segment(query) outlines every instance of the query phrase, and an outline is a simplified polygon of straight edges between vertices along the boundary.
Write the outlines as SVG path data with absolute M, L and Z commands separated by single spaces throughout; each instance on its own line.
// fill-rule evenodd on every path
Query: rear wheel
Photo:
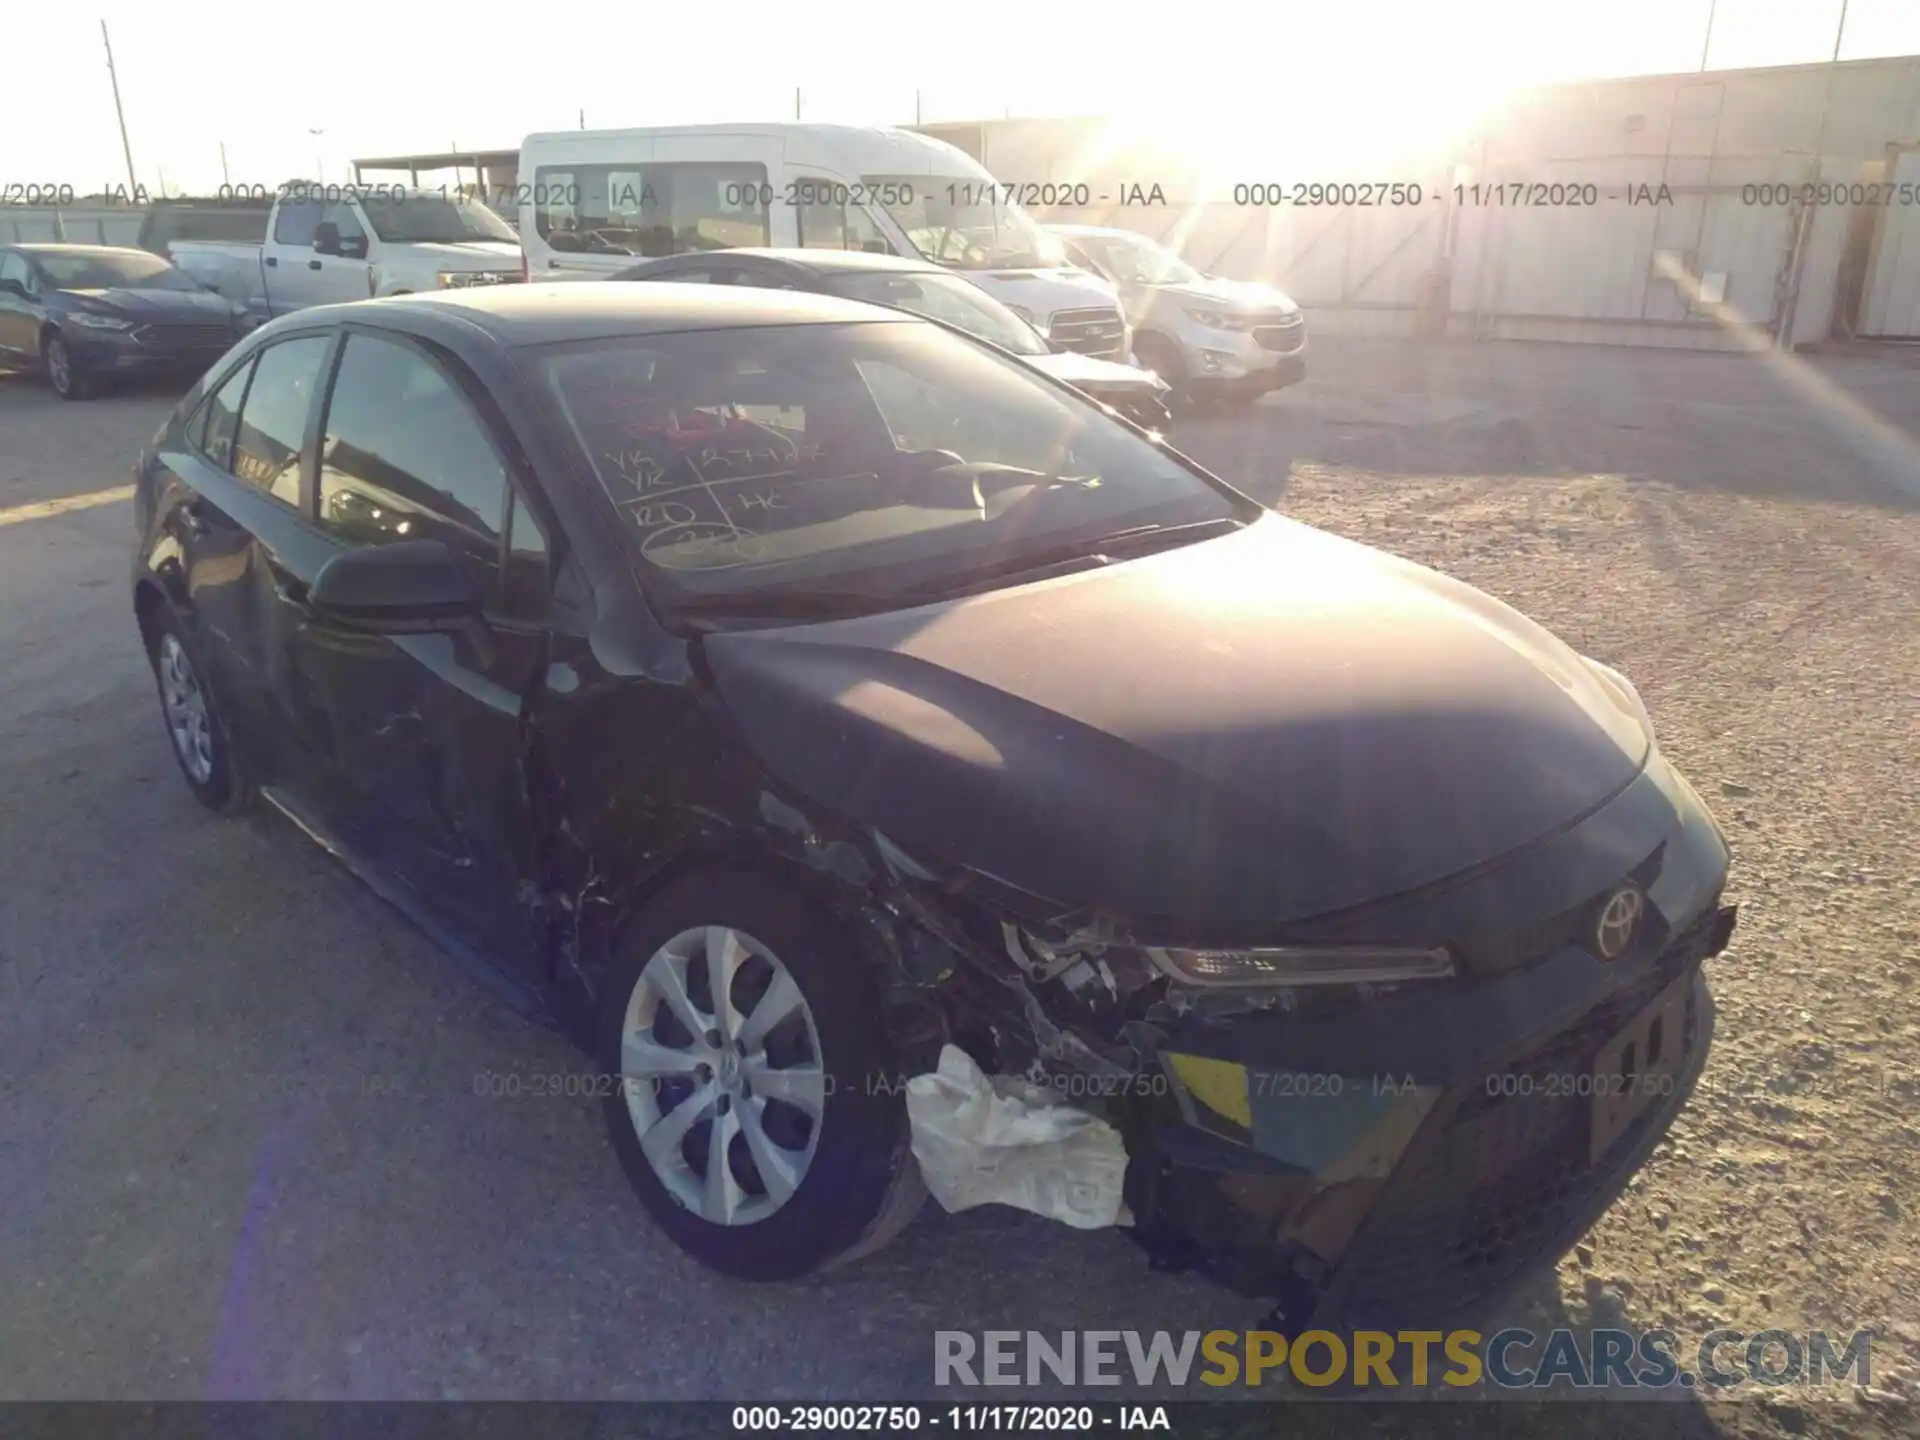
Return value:
M 163 714 L 174 755 L 191 792 L 207 807 L 221 813 L 235 813 L 251 799 L 252 789 L 237 760 L 223 714 L 188 643 L 178 617 L 163 605 L 148 624 L 149 656 L 156 677 Z
M 65 400 L 82 400 L 90 397 L 93 392 L 92 378 L 78 367 L 65 340 L 58 332 L 49 331 L 43 336 L 42 347 L 43 368 L 55 393 Z
M 797 1277 L 877 1248 L 911 1220 L 921 1196 L 898 1079 L 892 1079 L 877 997 L 850 938 L 799 898 L 748 869 L 712 869 L 674 880 L 629 927 L 603 991 L 596 1049 L 604 1075 L 622 1077 L 605 1102 L 610 1139 L 640 1200 L 679 1248 L 716 1270 L 744 1279 L 779 1280 Z

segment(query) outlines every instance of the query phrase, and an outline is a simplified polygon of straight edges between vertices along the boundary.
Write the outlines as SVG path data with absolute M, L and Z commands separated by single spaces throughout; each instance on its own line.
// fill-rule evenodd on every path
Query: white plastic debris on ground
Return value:
M 906 1089 L 913 1151 L 929 1192 L 949 1212 L 998 1202 L 1086 1229 L 1133 1223 L 1121 1198 L 1127 1158 L 1119 1133 L 1104 1119 L 1069 1105 L 1045 1087 L 1012 1076 L 987 1077 L 966 1053 L 950 1044 L 943 1048 L 936 1071 L 909 1079 Z

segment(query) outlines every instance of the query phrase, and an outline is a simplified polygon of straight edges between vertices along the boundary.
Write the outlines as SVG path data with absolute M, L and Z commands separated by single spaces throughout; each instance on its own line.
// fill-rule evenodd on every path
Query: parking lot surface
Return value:
M 1243 1329 L 1260 1309 L 1191 1277 L 1154 1273 L 1129 1241 L 995 1209 L 948 1217 L 931 1206 L 894 1246 L 842 1272 L 793 1286 L 749 1287 L 700 1270 L 647 1224 L 604 1141 L 596 1100 L 533 1093 L 587 1064 L 563 1039 L 522 1021 L 271 811 L 225 822 L 201 810 L 178 779 L 129 610 L 130 463 L 178 396 L 155 390 L 67 406 L 29 378 L 0 376 L 0 1307 L 0 1398 L 927 1398 L 935 1330 Z M 1880 1329 L 1874 1383 L 1920 1400 L 1920 1225 L 1915 1208 L 1920 1056 L 1920 369 L 1899 354 L 1782 360 L 1566 347 L 1324 343 L 1307 383 L 1248 410 L 1199 416 L 1175 441 L 1226 478 L 1299 518 L 1441 567 L 1511 602 L 1639 683 L 1668 750 L 1716 809 L 1733 842 L 1740 934 L 1711 971 L 1723 1018 L 1704 1087 L 1642 1178 L 1566 1263 L 1516 1305 L 1534 1323 Z M 1785 1429 L 1848 1428 L 1838 1408 L 1809 1404 Z

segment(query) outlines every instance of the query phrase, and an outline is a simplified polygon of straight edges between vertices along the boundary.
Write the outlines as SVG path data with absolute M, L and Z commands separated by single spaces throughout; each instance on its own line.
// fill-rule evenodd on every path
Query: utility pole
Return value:
M 128 195 L 130 203 L 138 188 L 133 165 L 124 114 L 106 22 L 102 18 L 101 27 L 116 110 L 128 177 Z
M 796 121 L 800 120 L 802 112 L 801 91 L 799 87 L 796 87 L 794 98 L 794 117 Z
M 316 146 L 316 182 L 324 186 L 324 161 L 320 154 L 318 143 Z M 309 133 L 317 142 L 325 133 L 324 128 L 310 128 Z
M 1700 66 L 1702 72 L 1706 71 L 1717 4 L 1717 0 L 1709 0 L 1709 8 Z
M 584 108 L 582 107 L 579 111 L 579 127 L 581 130 L 585 130 L 584 113 Z
M 916 88 L 915 97 L 915 124 L 918 128 L 922 123 L 922 92 Z
M 223 185 L 230 191 L 231 185 L 226 151 L 223 140 L 219 145 L 223 179 Z

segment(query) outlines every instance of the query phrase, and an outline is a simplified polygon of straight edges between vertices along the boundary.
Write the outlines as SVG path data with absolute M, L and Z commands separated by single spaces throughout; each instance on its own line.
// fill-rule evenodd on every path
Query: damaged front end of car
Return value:
M 1243 1294 L 1273 1301 L 1273 1325 L 1296 1333 L 1314 1320 L 1432 1325 L 1477 1313 L 1564 1251 L 1601 1214 L 1665 1132 L 1704 1064 L 1713 1018 L 1701 964 L 1726 946 L 1735 912 L 1719 904 L 1727 851 L 1698 799 L 1657 755 L 1638 779 L 1579 826 L 1497 866 L 1390 904 L 1300 927 L 1287 944 L 1207 949 L 1110 914 L 1063 909 L 995 875 L 913 854 L 878 829 L 838 832 L 765 791 L 760 815 L 783 853 L 838 881 L 829 888 L 883 977 L 892 1042 L 904 1076 L 933 1072 L 945 1045 L 957 1046 L 990 1075 L 1020 1077 L 1113 1124 L 1125 1143 L 1129 1232 L 1159 1269 L 1199 1271 Z M 1595 938 L 1620 893 L 1644 897 L 1636 934 Z M 1422 926 L 1446 938 L 1425 946 L 1405 940 Z

